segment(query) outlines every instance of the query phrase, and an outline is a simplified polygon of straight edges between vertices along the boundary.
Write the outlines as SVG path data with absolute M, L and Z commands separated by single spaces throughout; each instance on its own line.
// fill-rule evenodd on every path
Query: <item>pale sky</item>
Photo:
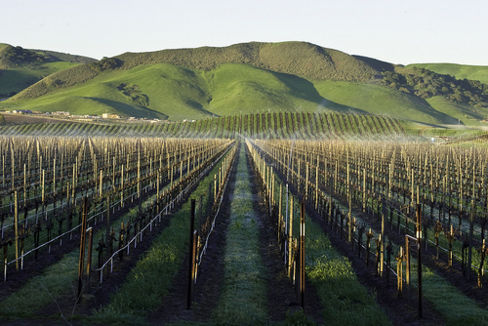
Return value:
M 106 0 L 0 0 L 0 42 L 28 48 L 52 50 L 98 58 L 117 55 L 127 51 L 140 52 L 174 48 L 206 46 L 222 46 L 251 41 L 305 41 L 353 54 L 368 56 L 394 63 L 441 62 L 488 65 L 488 0 L 322 0 L 274 0 L 208 1 Z

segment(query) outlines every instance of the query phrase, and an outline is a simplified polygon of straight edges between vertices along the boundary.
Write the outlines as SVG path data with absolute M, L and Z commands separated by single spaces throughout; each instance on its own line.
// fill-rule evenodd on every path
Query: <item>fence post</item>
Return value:
M 88 279 L 90 278 L 91 266 L 92 256 L 93 236 L 93 228 L 91 227 L 87 229 L 88 237 L 88 248 L 87 259 L 86 274 Z
M 293 225 L 293 212 L 294 208 L 293 201 L 294 196 L 290 196 L 290 215 L 289 219 L 288 238 L 288 276 L 291 277 L 291 271 L 292 265 L 291 267 L 292 259 L 292 251 Z
M 384 253 L 385 225 L 385 220 L 386 202 L 382 197 L 381 202 L 382 207 L 381 210 L 381 235 L 379 244 L 380 246 L 380 252 L 379 265 L 380 263 L 379 270 L 379 274 L 382 278 L 383 277 L 384 267 Z
M 14 222 L 15 242 L 15 248 L 16 268 L 17 272 L 19 269 L 19 262 L 18 258 L 19 254 L 19 242 L 18 244 L 19 239 L 18 224 L 18 196 L 17 191 L 14 191 Z
M 422 231 L 421 226 L 422 228 L 421 217 L 421 207 L 418 203 L 416 208 L 417 222 L 416 233 L 417 239 L 418 261 L 418 265 L 417 269 L 418 273 L 418 317 L 421 319 L 423 316 L 422 301 L 422 270 L 421 249 Z
M 300 303 L 303 309 L 304 308 L 305 284 L 305 205 L 303 199 L 301 205 L 300 228 L 300 260 L 299 265 L 300 269 L 299 273 L 300 281 L 299 285 L 300 295 Z
M 409 242 L 408 235 L 405 235 L 405 252 L 406 266 L 405 270 L 406 274 L 406 285 L 409 286 L 410 284 L 410 257 Z
M 188 277 L 187 300 L 187 309 L 191 309 L 192 293 L 193 287 L 194 265 L 194 248 L 193 244 L 194 238 L 195 211 L 195 199 L 191 199 L 191 211 L 190 222 L 189 245 L 189 262 Z M 216 180 L 214 175 L 214 182 Z
M 111 194 L 107 195 L 107 203 L 106 201 L 107 206 L 107 210 L 106 225 L 106 236 L 108 237 L 110 233 L 111 218 L 110 207 L 110 195 Z
M 3 273 L 4 278 L 4 282 L 6 282 L 7 278 L 7 274 L 8 258 L 8 248 L 9 242 L 5 240 L 3 243 L 3 248 L 4 268 Z
M 80 297 L 82 288 L 82 281 L 84 262 L 86 234 L 86 225 L 87 201 L 86 197 L 83 198 L 82 215 L 82 219 L 80 239 L 80 252 L 79 256 L 78 277 L 78 284 L 77 297 Z
M 400 247 L 399 250 L 399 254 L 396 259 L 397 259 L 397 291 L 398 297 L 401 297 L 403 289 L 403 272 L 402 263 L 404 258 L 403 247 Z

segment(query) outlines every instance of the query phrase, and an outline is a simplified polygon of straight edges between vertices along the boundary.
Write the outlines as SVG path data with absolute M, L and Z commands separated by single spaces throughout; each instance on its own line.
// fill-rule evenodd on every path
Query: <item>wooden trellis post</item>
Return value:
M 299 284 L 300 302 L 303 309 L 305 303 L 304 299 L 305 295 L 305 205 L 303 199 L 301 205 L 300 228 L 300 243 L 299 248 L 300 252 L 299 253 L 300 259 L 299 264 L 300 268 L 299 275 L 300 280 Z
M 291 277 L 292 261 L 292 246 L 293 226 L 293 213 L 294 209 L 293 200 L 294 196 L 290 196 L 290 212 L 289 217 L 288 238 L 288 277 Z
M 315 173 L 315 210 L 319 209 L 318 208 L 319 192 L 319 184 L 318 186 L 319 178 L 319 156 L 317 156 L 316 170 Z
M 381 199 L 381 203 L 382 207 L 381 212 L 381 232 L 379 240 L 379 269 L 379 274 L 382 278 L 383 275 L 384 267 L 384 244 L 385 234 L 384 236 L 385 230 L 385 217 L 386 203 L 384 199 Z
M 409 237 L 407 234 L 405 237 L 405 254 L 404 252 L 406 263 L 406 269 L 405 267 L 406 273 L 406 285 L 409 286 L 410 284 L 410 258 L 409 241 Z
M 92 257 L 93 237 L 93 228 L 91 227 L 89 228 L 88 228 L 86 232 L 88 233 L 88 246 L 87 259 L 86 274 L 88 279 L 90 278 L 91 266 Z
M 14 191 L 14 222 L 15 248 L 16 268 L 17 272 L 19 269 L 19 262 L 18 258 L 19 254 L 19 239 L 18 220 L 18 195 L 17 191 Z
M 100 169 L 99 176 L 99 197 L 102 198 L 103 194 L 103 171 L 104 170 Z
M 189 244 L 189 263 L 188 276 L 187 299 L 187 309 L 191 308 L 192 297 L 193 293 L 194 275 L 195 268 L 194 263 L 195 265 L 195 253 L 194 249 L 195 233 L 194 226 L 195 228 L 195 199 L 191 199 L 191 210 L 190 221 Z
M 279 196 L 278 209 L 278 213 L 277 220 L 278 218 L 277 225 L 277 240 L 280 247 L 281 249 L 281 238 L 280 238 L 282 226 L 282 185 L 280 182 L 279 189 Z
M 217 198 L 217 176 L 215 173 L 214 178 L 214 185 L 213 189 L 214 187 L 213 198 L 214 202 L 216 202 Z
M 397 262 L 397 291 L 399 298 L 402 294 L 403 290 L 403 270 L 402 265 L 404 258 L 403 247 L 400 247 L 399 250 L 399 254 L 396 258 Z
M 374 236 L 371 227 L 366 234 L 367 239 L 366 246 L 366 265 L 369 266 L 369 260 L 371 244 L 371 240 L 373 236 Z
M 85 196 L 83 199 L 82 214 L 82 218 L 80 238 L 80 252 L 79 256 L 78 277 L 78 286 L 77 297 L 80 297 L 82 290 L 82 281 L 84 265 L 85 250 L 86 244 L 86 240 L 87 218 L 87 199 Z
M 480 263 L 478 271 L 477 285 L 479 289 L 480 288 L 482 287 L 482 277 L 484 273 L 484 263 L 486 256 L 487 251 L 485 243 L 485 239 L 483 239 L 482 242 L 482 246 L 480 250 L 480 257 L 481 255 Z
M 453 226 L 454 225 L 450 224 L 450 229 L 446 236 L 448 240 L 448 267 L 452 267 L 453 259 L 453 249 L 454 231 Z
M 350 166 L 348 161 L 347 166 L 347 175 L 346 186 L 348 205 L 348 242 L 352 242 L 352 231 L 353 227 L 352 220 L 352 199 L 350 191 Z
M 422 243 L 421 245 L 422 236 L 421 209 L 421 205 L 417 203 L 416 212 L 417 217 L 416 226 L 417 248 L 418 251 L 417 255 L 418 255 L 417 259 L 418 265 L 417 269 L 418 275 L 418 317 L 421 318 L 423 317 L 422 296 L 422 258 L 421 251 Z

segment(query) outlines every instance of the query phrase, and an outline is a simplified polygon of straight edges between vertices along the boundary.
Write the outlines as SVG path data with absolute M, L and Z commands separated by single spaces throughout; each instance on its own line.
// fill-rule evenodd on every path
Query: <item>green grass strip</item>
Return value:
M 423 275 L 422 279 L 423 289 L 423 296 L 432 303 L 435 309 L 443 316 L 446 321 L 446 325 L 461 325 L 465 326 L 472 325 L 488 325 L 488 311 L 478 306 L 476 302 L 462 293 L 459 289 L 449 283 L 449 281 L 437 274 L 429 268 L 423 265 Z M 412 282 L 417 287 L 417 264 L 415 259 L 413 264 L 411 274 L 413 277 Z
M 349 260 L 336 251 L 332 246 L 329 239 L 318 224 L 314 222 L 307 216 L 306 221 L 306 274 L 311 283 L 315 288 L 324 308 L 323 313 L 324 321 L 326 325 L 391 325 L 391 323 L 385 314 L 364 286 L 360 284 Z M 298 223 L 294 229 L 298 229 Z
M 266 282 L 264 276 L 264 269 L 259 252 L 259 232 L 256 215 L 254 211 L 250 180 L 244 146 L 242 146 L 239 155 L 235 188 L 231 206 L 230 219 L 226 239 L 226 246 L 224 260 L 225 264 L 224 271 L 224 283 L 219 303 L 212 315 L 215 324 L 236 325 L 253 325 L 266 324 L 268 319 L 266 304 L 267 299 L 266 292 Z
M 168 226 L 163 231 L 153 242 L 152 246 L 144 257 L 138 261 L 135 267 L 131 270 L 122 286 L 113 296 L 109 304 L 94 314 L 92 320 L 99 323 L 126 324 L 128 320 L 144 317 L 150 312 L 154 311 L 162 304 L 162 298 L 168 294 L 172 283 L 178 272 L 188 250 L 188 231 L 190 227 L 190 219 L 191 201 L 187 200 L 177 212 L 172 216 Z M 217 173 L 222 161 L 213 168 L 208 176 L 203 179 L 192 194 L 190 198 L 199 198 L 204 195 L 204 208 L 207 204 L 209 184 L 213 182 L 213 175 Z M 197 211 L 196 217 L 200 216 Z
M 0 315 L 7 316 L 18 317 L 35 316 L 42 307 L 54 302 L 61 302 L 65 297 L 70 300 L 76 295 L 77 287 L 77 277 L 78 269 L 79 249 L 75 249 L 66 254 L 56 263 L 46 268 L 41 275 L 36 276 L 29 280 L 23 287 L 0 302 Z M 112 223 L 114 227 L 118 225 L 123 221 L 127 223 L 131 217 L 137 216 L 139 208 L 135 207 L 123 216 Z M 104 234 L 106 229 L 102 229 L 95 233 L 93 241 L 95 247 L 99 240 Z M 143 204 L 143 208 L 152 203 L 152 199 L 148 199 Z
M 306 259 L 306 276 L 315 289 L 323 307 L 323 317 L 325 325 L 391 325 L 390 321 L 375 299 L 359 281 L 349 259 L 335 250 L 326 234 L 319 225 L 306 215 L 306 241 L 305 245 Z M 294 195 L 294 216 L 293 231 L 294 237 L 299 237 L 299 199 Z M 279 198 L 279 180 L 278 176 L 275 180 L 275 198 Z M 286 204 L 285 187 L 283 187 L 282 206 L 284 215 Z

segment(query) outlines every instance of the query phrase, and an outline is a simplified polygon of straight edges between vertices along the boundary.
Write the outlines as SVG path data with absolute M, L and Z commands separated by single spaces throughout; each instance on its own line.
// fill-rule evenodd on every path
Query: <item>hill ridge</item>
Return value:
M 147 114 L 151 118 L 189 119 L 200 118 L 213 114 L 222 115 L 234 114 L 240 111 L 252 112 L 263 111 L 304 111 L 309 112 L 331 110 L 379 113 L 401 118 L 430 123 L 466 123 L 488 117 L 488 85 L 479 82 L 458 80 L 451 76 L 436 73 L 419 67 L 401 66 L 363 56 L 353 55 L 307 42 L 289 41 L 276 43 L 260 42 L 239 43 L 223 47 L 208 47 L 174 49 L 137 53 L 127 52 L 120 55 L 54 72 L 6 101 L 0 107 L 9 108 L 21 105 L 43 111 L 67 110 L 76 113 L 88 112 L 97 114 L 107 112 L 129 115 L 132 107 L 135 116 Z M 125 95 L 118 88 L 123 83 L 130 90 L 137 90 L 137 94 Z M 448 101 L 426 101 L 441 96 Z
M 63 61 L 77 63 L 88 63 L 98 61 L 95 59 L 84 56 L 74 55 L 54 51 L 35 49 L 26 49 L 20 46 L 14 46 L 4 43 L 0 43 L 0 69 L 12 68 L 21 65 L 30 65 L 41 64 L 51 62 Z

